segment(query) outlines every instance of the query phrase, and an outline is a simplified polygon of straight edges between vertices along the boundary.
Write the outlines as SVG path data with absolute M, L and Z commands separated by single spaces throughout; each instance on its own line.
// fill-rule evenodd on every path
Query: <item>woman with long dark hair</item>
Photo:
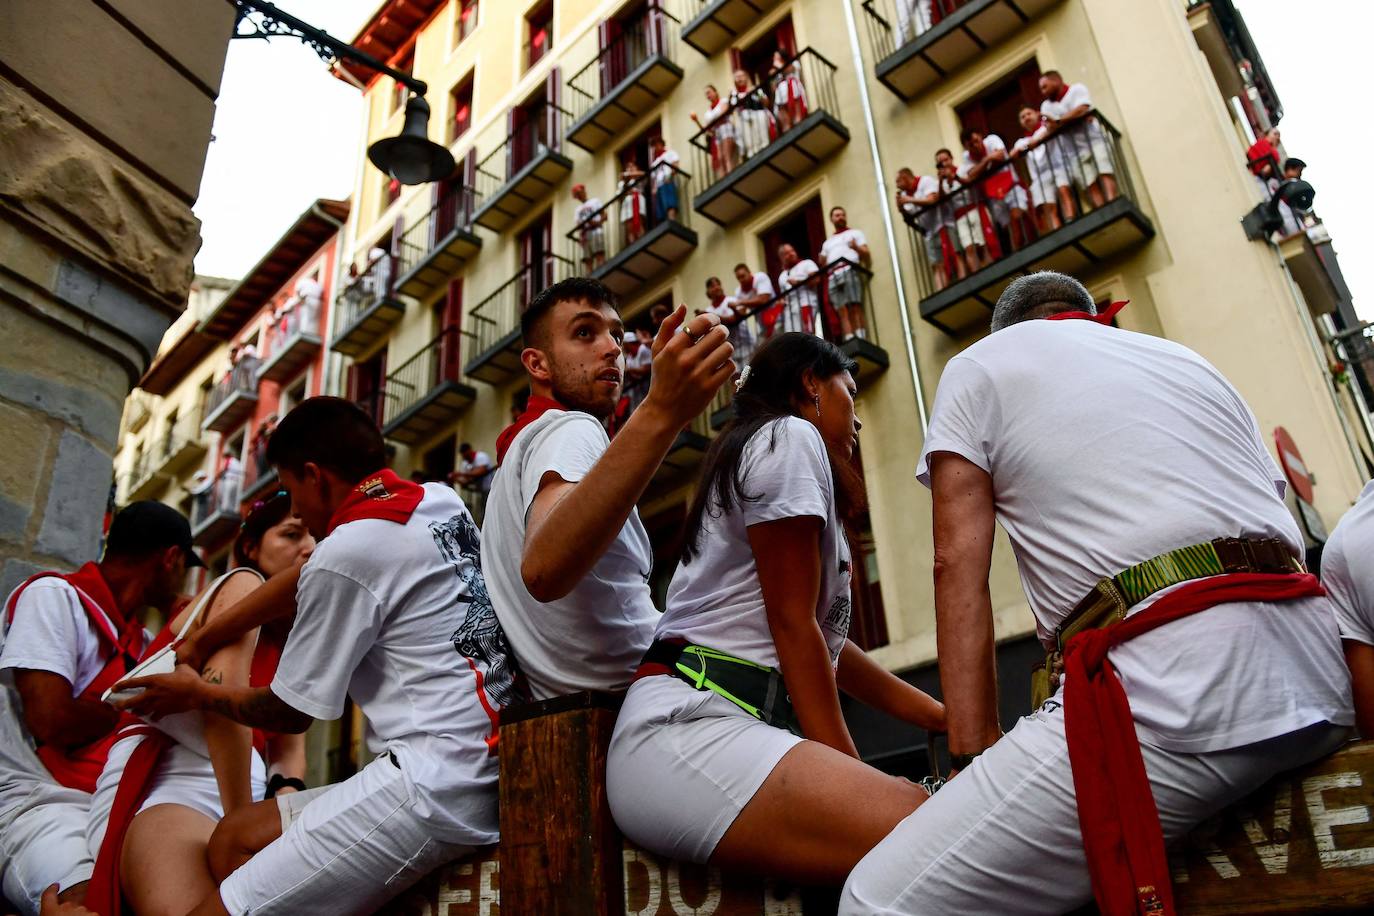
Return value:
M 844 525 L 863 509 L 862 485 L 852 463 L 860 424 L 855 416 L 852 365 L 837 347 L 812 335 L 788 331 L 762 345 L 737 383 L 733 417 L 709 449 L 686 521 L 685 546 L 655 638 L 619 716 L 608 759 L 608 794 L 614 818 L 629 839 L 665 856 L 786 877 L 806 883 L 840 883 L 859 859 L 928 796 L 924 788 L 861 763 L 842 716 L 838 690 L 920 728 L 944 729 L 943 705 L 885 670 L 849 640 L 851 556 Z
M 186 913 L 217 891 L 206 853 L 210 837 L 221 817 L 274 793 L 304 788 L 304 737 L 259 734 L 214 713 L 203 712 L 202 737 L 190 734 L 178 742 L 135 720 L 125 723 L 120 740 L 112 747 L 92 798 L 88 843 L 97 863 L 92 886 L 101 900 L 86 900 L 98 913 L 117 912 L 121 895 L 135 913 Z M 202 627 L 258 588 L 270 576 L 304 564 L 315 544 L 312 536 L 291 513 L 290 497 L 283 491 L 252 505 L 233 548 L 234 567 L 176 615 L 150 649 L 149 654 L 168 643 L 204 601 L 204 609 L 194 618 L 192 629 Z M 200 672 L 205 679 L 226 684 L 269 684 L 287 634 L 277 623 L 249 631 L 211 655 Z

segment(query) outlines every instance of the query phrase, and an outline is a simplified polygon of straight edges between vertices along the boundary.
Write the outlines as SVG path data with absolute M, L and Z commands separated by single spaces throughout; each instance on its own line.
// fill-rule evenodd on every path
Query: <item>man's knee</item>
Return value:
M 254 855 L 281 835 L 281 816 L 275 801 L 269 800 L 239 809 L 225 816 L 216 827 L 208 843 L 207 856 L 211 871 L 217 883 L 221 882 Z

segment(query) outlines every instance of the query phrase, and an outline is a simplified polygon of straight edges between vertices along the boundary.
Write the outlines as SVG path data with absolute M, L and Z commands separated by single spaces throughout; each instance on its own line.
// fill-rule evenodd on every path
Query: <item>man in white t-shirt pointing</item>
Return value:
M 997 300 L 990 335 L 951 359 L 942 375 L 917 473 L 933 492 L 937 647 L 956 776 L 865 857 L 848 878 L 841 914 L 979 913 L 1007 911 L 1061 913 L 1096 899 L 1102 912 L 1172 912 L 1165 843 L 1281 772 L 1329 753 L 1345 742 L 1353 716 L 1334 614 L 1316 579 L 1301 572 L 1302 538 L 1282 499 L 1283 480 L 1242 397 L 1208 362 L 1179 344 L 1109 326 L 1120 303 L 1098 316 L 1091 294 L 1071 277 L 1045 272 L 1015 279 Z M 998 720 L 992 607 L 987 586 L 996 523 L 1010 536 L 1026 595 L 1047 652 L 1065 642 L 1063 683 L 1055 695 L 1003 737 Z
M 482 545 L 483 568 L 497 614 L 535 700 L 586 690 L 626 689 L 649 643 L 659 615 L 651 600 L 652 548 L 635 506 L 683 427 L 708 406 L 716 391 L 734 372 L 729 343 L 716 315 L 699 315 L 687 320 L 685 306 L 663 321 L 655 338 L 649 393 L 611 442 L 602 424 L 620 400 L 624 376 L 623 327 L 612 293 L 598 281 L 572 277 L 541 292 L 522 315 L 523 362 L 532 390 L 526 411 L 497 438 L 498 469 L 489 496 Z
M 497 713 L 517 692 L 512 664 L 482 578 L 478 531 L 457 494 L 447 484 L 412 484 L 385 468 L 385 445 L 370 416 L 350 401 L 324 397 L 306 400 L 280 421 L 267 450 L 297 515 L 320 542 L 299 575 L 296 616 L 270 687 L 228 687 L 200 679 L 185 665 L 169 676 L 131 679 L 147 692 L 119 705 L 143 713 L 161 714 L 187 708 L 209 709 L 248 726 L 284 733 L 303 732 L 314 719 L 338 719 L 351 698 L 368 720 L 372 761 L 343 783 L 286 795 L 240 810 L 220 824 L 217 834 L 254 822 L 271 841 L 223 880 L 217 895 L 201 903 L 194 913 L 372 913 L 438 866 L 497 839 Z

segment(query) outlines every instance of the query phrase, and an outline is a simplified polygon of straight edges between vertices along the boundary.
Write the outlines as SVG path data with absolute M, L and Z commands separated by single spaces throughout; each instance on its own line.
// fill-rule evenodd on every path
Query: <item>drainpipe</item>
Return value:
M 897 251 L 897 243 L 889 196 L 882 179 L 885 174 L 882 164 L 855 17 L 851 2 L 845 0 L 841 5 L 844 11 L 853 65 L 860 98 L 868 144 L 873 166 L 875 186 L 890 258 L 890 266 L 893 274 L 903 332 L 903 340 L 923 437 L 928 429 L 928 414 L 914 342 L 912 326 Z
M 328 394 L 339 389 L 336 381 L 341 369 L 342 355 L 328 349 L 334 330 L 335 316 L 334 301 L 327 303 L 327 320 L 323 345 L 326 349 L 326 360 L 324 366 L 324 378 L 320 380 L 320 390 L 322 394 Z M 343 240 L 340 238 L 336 244 L 333 271 L 329 288 L 331 299 L 336 300 L 343 261 Z M 345 225 L 319 207 L 318 200 L 311 205 L 311 214 L 334 226 L 341 237 Z

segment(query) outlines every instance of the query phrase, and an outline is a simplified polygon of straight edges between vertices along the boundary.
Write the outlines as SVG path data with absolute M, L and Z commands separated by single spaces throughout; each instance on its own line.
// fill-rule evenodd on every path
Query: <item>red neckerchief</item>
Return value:
M 524 412 L 498 435 L 496 445 L 498 464 L 504 461 L 505 454 L 513 441 L 521 431 L 550 410 L 568 410 L 565 406 L 553 399 L 531 395 Z
M 1057 102 L 1062 101 L 1069 90 L 1069 86 L 1066 82 L 1061 85 L 1060 91 L 1052 98 Z
M 349 522 L 364 519 L 380 519 L 404 524 L 413 513 L 423 497 L 423 487 L 415 483 L 401 479 L 391 469 L 384 469 L 367 477 L 356 486 L 331 517 L 326 534 Z
M 1144 610 L 1110 626 L 1078 633 L 1065 646 L 1064 709 L 1065 731 L 1081 829 L 1095 899 L 1103 916 L 1174 915 L 1171 879 L 1157 808 L 1144 764 L 1129 701 L 1108 655 L 1113 647 L 1160 626 L 1221 604 L 1235 601 L 1280 602 L 1326 594 L 1323 588 L 1311 574 L 1272 574 L 1240 573 L 1207 578 L 1183 585 Z
M 1113 301 L 1105 310 L 1094 315 L 1084 311 L 1071 311 L 1048 316 L 1043 320 L 1059 320 L 1080 319 L 1092 321 L 1100 324 L 1109 326 L 1116 315 L 1128 304 L 1130 300 Z

